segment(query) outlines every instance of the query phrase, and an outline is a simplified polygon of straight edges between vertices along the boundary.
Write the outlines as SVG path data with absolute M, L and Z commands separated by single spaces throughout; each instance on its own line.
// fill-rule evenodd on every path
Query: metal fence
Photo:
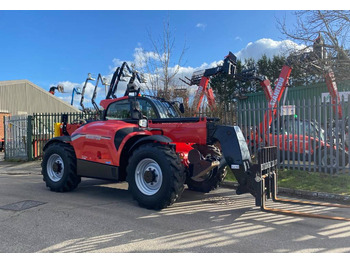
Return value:
M 28 153 L 30 159 L 34 159 L 42 157 L 43 152 L 43 148 L 47 141 L 54 137 L 54 124 L 62 121 L 62 115 L 67 115 L 68 119 L 67 118 L 67 123 L 77 123 L 83 120 L 88 119 L 96 119 L 96 113 L 86 113 L 80 112 L 76 113 L 70 112 L 72 113 L 47 113 L 33 114 L 33 116 L 29 116 L 28 119 L 29 126 L 32 131 L 30 132 L 31 146 Z
M 238 107 L 233 104 L 220 108 L 215 112 L 201 110 L 198 115 L 205 115 L 209 117 L 219 117 L 222 124 L 240 126 L 247 140 L 250 151 L 254 159 L 259 147 L 275 145 L 278 149 L 279 167 L 331 173 L 344 172 L 350 173 L 348 148 L 350 141 L 348 126 L 348 116 L 350 116 L 350 102 L 342 100 L 341 105 L 342 115 L 339 115 L 339 110 L 337 106 L 333 106 L 328 102 L 315 99 L 300 100 L 290 103 L 293 105 L 291 114 L 286 114 L 285 110 L 281 110 L 281 106 L 277 105 L 273 118 L 266 118 L 267 122 L 271 122 L 271 126 L 265 126 L 264 115 L 270 116 L 267 103 L 258 102 L 240 103 Z M 42 149 L 46 142 L 54 136 L 54 123 L 61 122 L 62 113 L 54 114 L 36 114 L 32 116 L 10 117 L 5 118 L 5 155 L 6 159 L 15 158 L 26 159 L 30 160 L 42 157 Z M 96 115 L 83 113 L 67 113 L 69 123 L 78 122 L 82 119 L 97 119 Z
M 28 138 L 27 120 L 27 116 L 5 116 L 4 119 L 5 143 L 5 159 L 7 160 L 11 159 L 20 160 L 27 160 Z
M 68 123 L 80 122 L 83 119 L 96 119 L 96 115 L 92 113 L 40 113 L 40 114 L 27 115 L 23 116 L 14 116 L 4 117 L 5 135 L 5 160 L 33 160 L 42 157 L 43 152 L 43 148 L 47 141 L 54 136 L 54 123 L 61 122 L 63 114 L 68 115 Z
M 349 172 L 350 170 L 349 165 L 350 157 L 348 153 L 348 148 L 350 141 L 348 126 L 348 117 L 350 114 L 350 107 L 348 101 L 341 100 L 341 109 L 321 99 L 314 98 L 294 101 L 288 108 L 277 105 L 274 115 L 273 111 L 268 109 L 267 103 L 258 102 L 248 103 L 242 103 L 237 109 L 237 123 L 241 128 L 247 139 L 252 156 L 256 155 L 258 148 L 262 146 L 277 146 L 278 152 L 279 166 L 282 168 L 300 169 L 310 171 L 317 171 L 330 173 Z M 269 121 L 272 125 L 266 125 Z

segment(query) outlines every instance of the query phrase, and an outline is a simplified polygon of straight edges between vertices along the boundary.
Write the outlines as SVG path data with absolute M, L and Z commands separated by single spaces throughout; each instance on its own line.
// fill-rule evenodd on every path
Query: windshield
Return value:
M 317 122 L 305 120 L 301 120 L 295 119 L 295 124 L 293 128 L 294 130 L 290 132 L 292 132 L 297 133 L 301 135 L 309 136 L 314 137 L 319 137 L 321 141 L 325 141 L 324 132 L 324 130 L 319 126 Z
M 316 121 L 310 121 L 306 120 L 294 119 L 285 118 L 283 121 L 279 122 L 276 119 L 273 126 L 270 126 L 270 133 L 279 134 L 277 128 L 279 124 L 280 132 L 281 132 L 285 134 L 295 134 L 309 136 L 311 137 L 320 138 L 320 140 L 325 141 L 325 132 L 321 127 Z
M 152 99 L 153 104 L 156 106 L 157 110 L 159 113 L 160 118 L 177 118 L 181 116 L 179 114 L 172 104 L 167 101 L 163 101 L 158 99 Z

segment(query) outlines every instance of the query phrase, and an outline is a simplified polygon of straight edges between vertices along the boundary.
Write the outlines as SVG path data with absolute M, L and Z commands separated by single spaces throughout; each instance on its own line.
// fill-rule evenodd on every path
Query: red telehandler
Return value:
M 171 204 L 179 198 L 184 188 L 184 182 L 192 189 L 206 192 L 216 188 L 223 178 L 223 172 L 227 165 L 234 170 L 240 183 L 239 192 L 250 192 L 255 195 L 254 178 L 246 173 L 250 165 L 250 155 L 239 127 L 220 126 L 216 123 L 218 119 L 201 117 L 185 118 L 181 117 L 179 110 L 175 104 L 160 98 L 148 96 L 140 96 L 140 89 L 136 82 L 143 82 L 137 71 L 131 70 L 125 62 L 113 75 L 106 99 L 101 101 L 100 105 L 105 109 L 101 120 L 88 122 L 84 124 L 70 124 L 63 121 L 60 128 L 61 135 L 49 141 L 44 148 L 43 167 L 42 172 L 47 186 L 54 191 L 69 191 L 75 188 L 80 182 L 80 177 L 92 177 L 117 181 L 128 181 L 131 193 L 141 206 L 158 209 L 163 208 Z M 119 98 L 115 96 L 120 78 L 130 70 L 131 76 L 124 96 Z
M 265 199 L 270 198 L 276 199 L 277 173 L 277 147 L 267 147 L 259 149 L 258 164 L 252 164 L 246 141 L 239 127 L 219 125 L 217 118 L 197 117 L 182 117 L 175 103 L 159 98 L 140 94 L 140 85 L 142 79 L 135 70 L 131 70 L 131 76 L 123 97 L 115 97 L 118 82 L 128 68 L 127 64 L 123 64 L 113 75 L 107 96 L 100 104 L 104 109 L 101 119 L 82 124 L 74 124 L 75 128 L 69 128 L 70 124 L 63 121 L 59 131 L 61 135 L 48 141 L 44 148 L 44 152 L 42 164 L 42 174 L 47 187 L 53 191 L 62 192 L 74 190 L 81 181 L 81 177 L 89 177 L 110 180 L 117 182 L 127 181 L 132 195 L 140 206 L 153 209 L 162 209 L 172 204 L 179 199 L 184 189 L 184 184 L 191 180 L 200 182 L 196 186 L 215 188 L 222 175 L 221 171 L 227 166 L 231 169 L 238 182 L 237 194 L 250 193 L 255 197 L 255 204 L 265 210 L 270 210 L 265 207 Z
M 277 105 L 280 101 L 288 84 L 288 80 L 292 70 L 292 64 L 296 61 L 302 61 L 311 65 L 324 75 L 331 98 L 331 103 L 335 112 L 337 112 L 337 119 L 343 118 L 339 92 L 338 91 L 333 71 L 327 66 L 320 67 L 316 64 L 324 56 L 319 54 L 318 49 L 314 47 L 314 51 L 294 57 L 285 65 L 284 65 L 276 82 L 276 86 L 271 96 L 267 95 L 272 91 L 269 87 L 262 85 L 268 104 L 268 109 L 264 115 L 263 123 L 261 122 L 258 129 L 254 131 L 247 137 L 249 146 L 253 153 L 258 146 L 277 146 L 280 151 L 280 158 L 284 160 L 283 153 L 285 156 L 294 154 L 298 157 L 303 157 L 303 152 L 308 152 L 305 160 L 309 160 L 317 162 L 322 161 L 317 165 L 321 166 L 321 171 L 326 170 L 330 172 L 335 172 L 338 166 L 346 166 L 349 160 L 348 154 L 346 149 L 342 153 L 343 147 L 337 149 L 332 143 L 328 143 L 326 138 L 317 138 L 313 137 L 313 133 L 321 133 L 321 128 L 317 123 L 293 118 L 294 124 L 281 117 L 278 122 L 276 114 L 277 110 Z M 285 126 L 287 122 L 291 125 L 305 125 L 317 131 L 303 135 L 291 133 L 285 134 L 274 132 L 271 127 L 274 121 L 274 127 L 278 127 L 284 130 L 289 129 Z M 340 156 L 345 155 L 345 157 L 336 157 L 336 151 L 338 150 Z M 314 43 L 320 44 L 319 37 Z M 331 165 L 328 170 L 326 165 Z

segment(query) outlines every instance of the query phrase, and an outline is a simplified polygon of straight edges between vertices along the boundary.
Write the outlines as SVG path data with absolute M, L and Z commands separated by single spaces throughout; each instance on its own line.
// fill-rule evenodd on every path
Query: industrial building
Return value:
M 43 89 L 28 80 L 14 80 L 10 81 L 0 81 L 0 140 L 4 135 L 3 117 L 10 115 L 12 116 L 17 115 L 31 115 L 34 113 L 61 113 L 65 112 L 69 113 L 74 112 L 79 112 L 79 110 Z
M 30 115 L 34 113 L 48 113 L 71 112 L 79 112 L 79 110 L 43 89 L 31 82 L 27 80 L 15 80 L 11 81 L 0 81 L 0 112 L 7 113 L 11 115 L 21 115 L 26 114 Z

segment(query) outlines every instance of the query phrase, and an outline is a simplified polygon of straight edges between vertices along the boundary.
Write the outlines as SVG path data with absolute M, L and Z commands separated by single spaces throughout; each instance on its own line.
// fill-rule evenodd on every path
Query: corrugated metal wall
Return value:
M 7 112 L 13 115 L 27 114 L 31 115 L 34 113 L 49 113 L 78 112 L 80 111 L 76 108 L 49 93 L 49 92 L 39 87 L 27 80 L 16 80 L 12 81 L 0 81 L 0 111 Z
M 316 103 L 316 101 L 323 103 L 322 97 L 322 93 L 329 94 L 328 88 L 325 83 L 321 83 L 312 85 L 295 87 L 288 88 L 286 100 L 284 105 L 295 105 L 298 117 L 302 115 L 300 110 L 302 109 L 305 104 Z M 257 125 L 259 123 L 263 120 L 264 111 L 259 111 L 259 115 L 256 116 L 252 114 L 257 114 L 256 109 L 261 108 L 268 110 L 268 104 L 264 92 L 260 91 L 262 92 L 247 94 L 247 99 L 239 100 L 237 104 L 237 110 L 240 111 L 245 112 L 244 115 L 238 116 L 240 118 L 248 118 L 255 119 Z M 339 92 L 350 91 L 350 82 L 344 82 L 340 83 L 337 83 L 338 90 Z M 347 109 L 349 105 L 348 101 L 348 97 L 341 97 L 345 99 L 341 101 L 341 105 L 344 111 L 348 112 Z M 326 112 L 322 112 L 322 116 L 321 121 L 323 122 L 326 118 L 331 119 L 333 118 L 328 111 Z M 281 100 L 278 104 L 279 106 L 283 105 L 284 93 Z M 309 112 L 306 112 L 306 116 L 308 116 Z
M 318 83 L 320 84 L 315 84 L 307 86 L 303 86 L 293 87 L 288 88 L 286 100 L 286 104 L 291 104 L 291 103 L 301 99 L 311 99 L 321 97 L 321 93 L 328 93 L 327 87 L 325 83 Z M 265 103 L 266 99 L 265 95 L 263 91 L 255 93 L 247 94 L 247 99 L 241 100 L 240 99 L 239 103 L 252 102 L 261 102 Z M 346 91 L 350 91 L 350 82 L 343 82 L 341 83 L 337 83 L 338 90 L 339 92 Z M 280 102 L 282 102 L 284 95 L 283 95 Z

